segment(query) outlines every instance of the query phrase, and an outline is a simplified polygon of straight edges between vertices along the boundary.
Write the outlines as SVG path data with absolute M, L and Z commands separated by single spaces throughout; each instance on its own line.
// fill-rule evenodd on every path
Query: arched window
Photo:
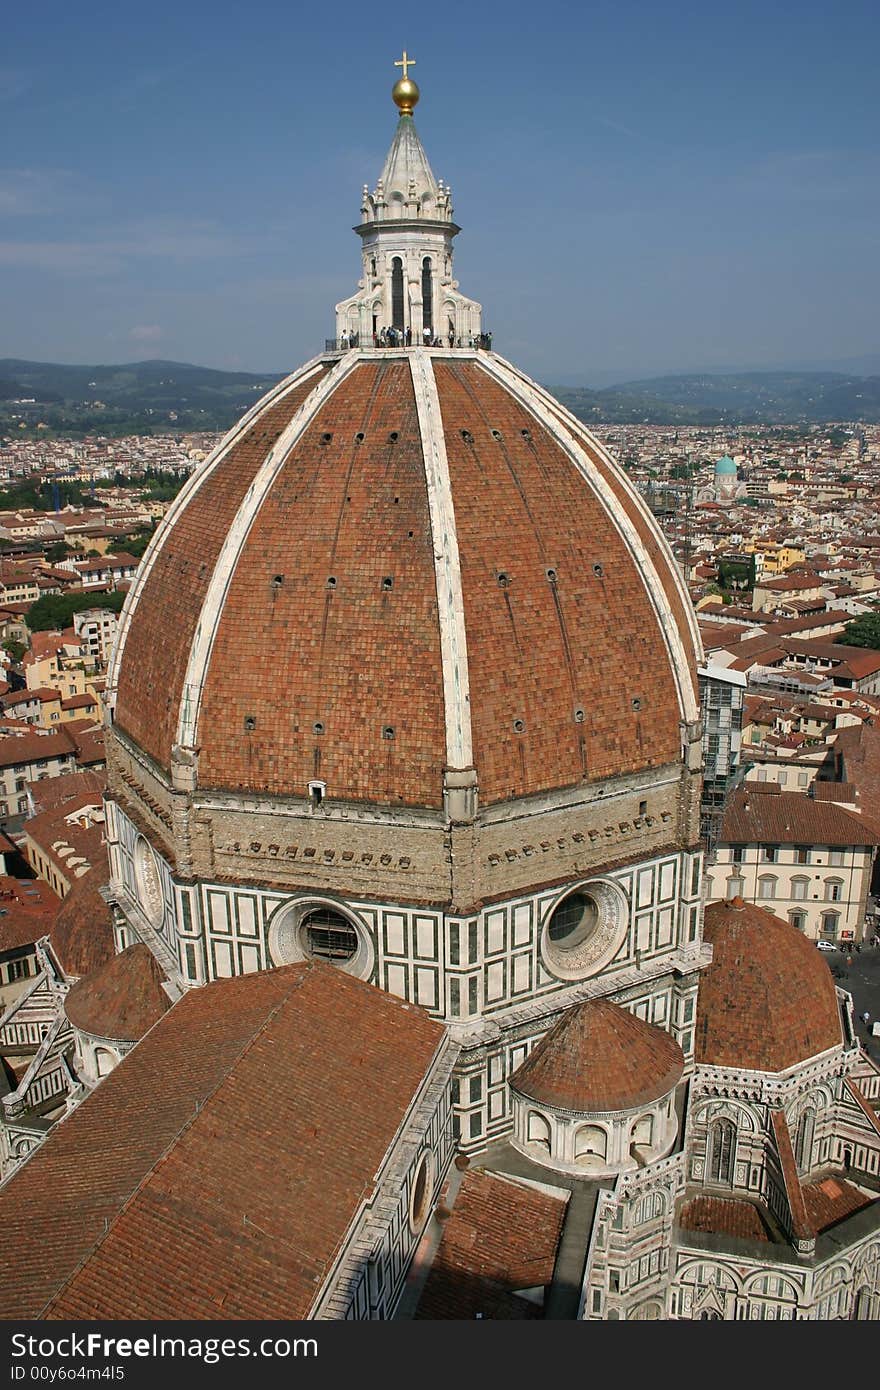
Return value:
M 841 901 L 843 884 L 842 880 L 838 879 L 827 879 L 825 882 L 825 901 L 836 902 Z
M 798 1171 L 804 1173 L 809 1172 L 812 1164 L 812 1154 L 815 1123 L 815 1111 L 811 1108 L 807 1108 L 801 1115 L 797 1127 L 795 1145 L 795 1155 Z
M 551 1130 L 548 1121 L 542 1116 L 532 1111 L 528 1117 L 527 1139 L 529 1143 L 541 1148 L 550 1154 L 551 1148 Z
M 402 258 L 394 257 L 392 261 L 392 325 L 398 329 L 404 329 L 404 291 Z
M 736 1142 L 736 1132 L 734 1124 L 729 1119 L 720 1119 L 710 1125 L 708 1145 L 708 1174 L 710 1181 L 732 1185 Z
M 804 876 L 796 876 L 791 881 L 791 899 L 797 901 L 803 901 L 807 899 L 810 880 Z
M 777 880 L 775 876 L 763 875 L 758 878 L 758 898 L 766 900 L 774 899 L 776 895 Z
M 432 263 L 430 257 L 424 257 L 422 263 L 422 288 L 423 326 L 433 335 L 433 300 L 432 277 Z

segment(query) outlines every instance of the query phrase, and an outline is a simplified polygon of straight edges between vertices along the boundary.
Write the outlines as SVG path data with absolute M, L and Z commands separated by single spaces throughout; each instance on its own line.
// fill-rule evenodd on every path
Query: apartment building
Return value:
M 733 793 L 726 808 L 717 845 L 706 870 L 709 900 L 740 898 L 768 909 L 814 940 L 855 941 L 862 939 L 874 857 L 880 837 L 878 830 L 844 807 L 769 785 L 749 785 Z

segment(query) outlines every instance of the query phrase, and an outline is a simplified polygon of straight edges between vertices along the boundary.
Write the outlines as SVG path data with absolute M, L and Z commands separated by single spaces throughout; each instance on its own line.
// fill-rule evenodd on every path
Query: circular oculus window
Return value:
M 434 1191 L 434 1168 L 433 1157 L 430 1152 L 425 1152 L 422 1156 L 415 1174 L 410 1194 L 409 1219 L 411 1229 L 414 1234 L 418 1234 L 422 1229 L 427 1218 Z
M 372 969 L 373 953 L 368 935 L 359 924 L 332 904 L 313 901 L 282 910 L 270 929 L 269 948 L 272 961 L 277 965 L 292 964 L 307 960 L 322 960 L 360 978 L 366 978 Z
M 160 927 L 164 918 L 164 905 L 158 861 L 152 848 L 144 837 L 140 836 L 135 846 L 134 861 L 135 876 L 140 904 L 151 925 Z
M 542 956 L 548 969 L 559 978 L 576 979 L 587 977 L 605 966 L 616 954 L 625 937 L 628 917 L 624 897 L 617 885 L 599 881 L 586 884 L 568 893 L 556 903 L 545 920 L 541 943 Z

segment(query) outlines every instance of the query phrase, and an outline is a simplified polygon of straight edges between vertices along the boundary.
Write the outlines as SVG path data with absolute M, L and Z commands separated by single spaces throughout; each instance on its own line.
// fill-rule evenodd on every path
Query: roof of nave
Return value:
M 186 993 L 0 1189 L 0 1317 L 197 1319 L 306 1317 L 332 1268 L 352 1221 L 376 1190 L 376 1176 L 437 1054 L 445 1032 L 423 1012 L 326 965 L 313 962 L 218 982 Z

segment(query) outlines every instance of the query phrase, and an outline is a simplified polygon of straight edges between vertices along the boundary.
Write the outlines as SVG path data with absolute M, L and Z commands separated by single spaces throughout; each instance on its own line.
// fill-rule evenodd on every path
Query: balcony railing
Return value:
M 395 329 L 392 333 L 386 332 L 382 334 L 368 335 L 344 335 L 339 339 L 325 339 L 325 352 L 342 352 L 356 348 L 397 349 L 421 346 L 440 348 L 461 348 L 491 350 L 493 342 L 493 333 L 485 333 L 458 336 L 448 335 L 439 335 L 429 339 L 423 336 L 419 341 L 417 335 L 411 335 L 408 342 L 406 333 Z

